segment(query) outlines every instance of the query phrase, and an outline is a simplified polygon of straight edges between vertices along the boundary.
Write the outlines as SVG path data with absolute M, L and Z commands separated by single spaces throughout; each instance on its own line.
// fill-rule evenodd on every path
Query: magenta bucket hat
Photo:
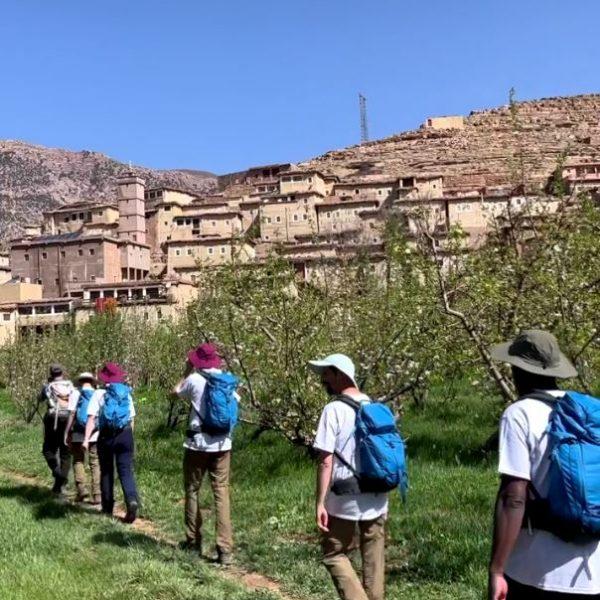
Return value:
M 115 383 L 123 383 L 127 375 L 126 371 L 120 366 L 116 363 L 112 362 L 107 362 L 98 373 L 98 379 L 106 384 Z
M 222 359 L 219 355 L 216 346 L 210 343 L 205 343 L 187 353 L 188 360 L 194 368 L 202 370 L 202 369 L 219 368 L 222 366 Z

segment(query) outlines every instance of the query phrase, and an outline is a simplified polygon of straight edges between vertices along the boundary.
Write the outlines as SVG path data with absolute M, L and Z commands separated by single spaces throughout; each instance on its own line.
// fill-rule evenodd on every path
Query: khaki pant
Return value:
M 216 520 L 216 543 L 218 550 L 224 553 L 231 553 L 233 548 L 232 529 L 230 511 L 230 498 L 229 485 L 231 452 L 205 452 L 186 449 L 183 462 L 185 498 L 185 518 L 186 536 L 188 540 L 200 544 L 202 540 L 202 516 L 199 504 L 199 491 L 204 475 L 208 472 L 215 500 Z
M 70 445 L 73 458 L 73 465 L 74 477 L 78 496 L 82 497 L 87 495 L 87 490 L 85 464 L 86 453 L 81 442 L 74 442 Z M 91 477 L 91 485 L 93 500 L 100 499 L 100 471 L 97 447 L 97 443 L 90 443 L 88 453 L 88 461 Z
M 342 600 L 384 600 L 385 536 L 384 527 L 385 517 L 380 517 L 374 520 L 366 521 L 352 521 L 338 518 L 329 515 L 329 532 L 323 534 L 322 540 L 323 562 L 330 573 L 339 595 Z M 362 560 L 362 581 L 360 580 L 349 559 L 349 554 L 358 547 L 360 549 Z

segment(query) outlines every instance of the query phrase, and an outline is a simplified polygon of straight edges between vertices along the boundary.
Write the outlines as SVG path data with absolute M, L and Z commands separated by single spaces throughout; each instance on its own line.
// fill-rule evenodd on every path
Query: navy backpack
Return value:
M 349 464 L 339 453 L 335 453 L 336 457 L 353 473 L 358 483 L 359 491 L 363 493 L 382 493 L 391 491 L 398 488 L 404 501 L 408 488 L 408 479 L 405 448 L 405 443 L 398 430 L 395 417 L 387 405 L 379 402 L 359 402 L 348 396 L 343 395 L 336 398 L 356 410 L 355 434 L 356 442 L 356 468 Z

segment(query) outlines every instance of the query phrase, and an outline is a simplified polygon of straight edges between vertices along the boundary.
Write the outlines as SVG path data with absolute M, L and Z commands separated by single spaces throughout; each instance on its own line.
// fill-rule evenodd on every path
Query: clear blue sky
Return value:
M 0 138 L 19 139 L 49 146 L 100 151 L 119 159 L 157 168 L 197 168 L 223 173 L 262 163 L 302 160 L 359 141 L 357 91 L 367 95 L 371 139 L 416 127 L 429 115 L 461 113 L 505 103 L 512 85 L 520 99 L 600 91 L 598 28 L 600 4 L 597 0 L 456 0 L 293 0 L 3 0 L 0 12 L 1 89 L 0 94 Z

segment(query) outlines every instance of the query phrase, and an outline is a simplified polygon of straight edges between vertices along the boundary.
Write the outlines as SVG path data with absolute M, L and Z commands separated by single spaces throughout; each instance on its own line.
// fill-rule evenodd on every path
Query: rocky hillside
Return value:
M 331 152 L 302 164 L 342 177 L 363 178 L 380 175 L 395 177 L 404 174 L 435 172 L 445 175 L 444 188 L 466 189 L 509 184 L 520 178 L 523 171 L 526 175 L 526 183 L 534 187 L 544 185 L 556 166 L 561 153 L 567 153 L 570 160 L 600 159 L 600 95 L 586 95 L 522 102 L 490 110 L 474 111 L 464 119 L 464 129 L 449 129 L 439 130 L 424 128 L 399 134 L 389 138 Z
M 77 201 L 102 201 L 114 199 L 116 179 L 121 173 L 130 170 L 128 166 L 99 153 L 87 151 L 74 152 L 58 149 L 52 149 L 16 141 L 0 141 L 0 240 L 4 241 L 20 233 L 24 224 L 40 222 L 42 211 Z M 167 185 L 200 193 L 213 190 L 216 185 L 216 177 L 207 172 L 188 170 L 177 170 L 161 171 L 134 166 L 130 169 L 145 179 L 149 186 Z

